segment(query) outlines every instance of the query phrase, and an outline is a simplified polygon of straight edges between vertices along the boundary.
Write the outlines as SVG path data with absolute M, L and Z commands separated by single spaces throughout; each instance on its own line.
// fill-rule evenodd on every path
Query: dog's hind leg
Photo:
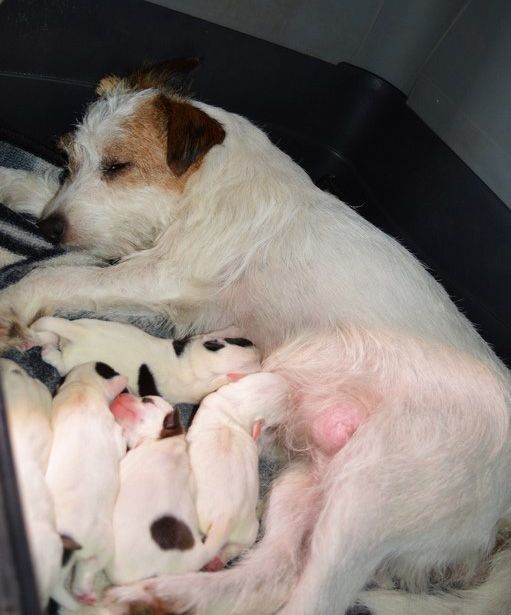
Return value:
M 324 504 L 311 537 L 306 565 L 290 600 L 281 611 L 282 615 L 342 615 L 384 561 L 396 558 L 400 563 L 400 576 L 406 580 L 411 579 L 419 586 L 425 587 L 429 570 L 442 568 L 452 563 L 470 561 L 491 547 L 499 512 L 495 508 L 493 489 L 485 479 L 486 473 L 499 485 L 503 480 L 504 455 L 493 456 L 487 449 L 487 465 L 482 469 L 477 451 L 473 456 L 448 447 L 455 434 L 447 432 L 435 442 L 433 436 L 425 451 L 416 448 L 415 443 L 428 432 L 415 415 L 413 423 L 400 418 L 411 410 L 403 409 L 393 420 L 368 422 L 333 459 L 323 480 Z M 491 417 L 485 417 L 482 428 L 483 438 L 489 436 Z M 478 447 L 484 451 L 485 445 L 482 438 Z
M 130 613 L 130 604 L 157 602 L 160 606 L 173 612 L 184 612 L 189 609 L 196 615 L 269 615 L 276 612 L 285 602 L 298 577 L 303 559 L 303 546 L 306 533 L 312 524 L 315 511 L 314 503 L 317 499 L 316 482 L 307 466 L 295 466 L 276 480 L 271 493 L 265 520 L 266 531 L 263 538 L 238 565 L 224 571 L 208 573 L 204 572 L 183 575 L 164 576 L 129 586 L 114 588 L 109 591 L 104 605 L 107 613 Z

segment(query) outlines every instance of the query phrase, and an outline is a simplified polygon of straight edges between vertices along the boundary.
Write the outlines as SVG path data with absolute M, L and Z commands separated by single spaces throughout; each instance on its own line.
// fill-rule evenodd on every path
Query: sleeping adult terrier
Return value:
M 319 190 L 304 172 L 247 119 L 189 98 L 174 88 L 177 72 L 191 68 L 194 62 L 180 61 L 138 71 L 127 78 L 107 77 L 98 85 L 98 99 L 90 105 L 80 125 L 61 142 L 68 156 L 69 177 L 41 211 L 40 227 L 49 238 L 117 263 L 110 267 L 76 266 L 38 269 L 0 295 L 4 341 L 13 330 L 13 310 L 20 323 L 31 323 L 39 311 L 87 309 L 121 313 L 127 309 L 164 314 L 177 324 L 178 335 L 215 330 L 234 323 L 260 348 L 270 364 L 284 342 L 296 340 L 305 331 L 315 334 L 292 351 L 296 368 L 289 366 L 289 378 L 307 391 L 295 394 L 295 413 L 283 418 L 286 443 L 305 442 L 308 454 L 293 462 L 274 485 L 268 505 L 265 538 L 232 570 L 182 577 L 164 577 L 111 594 L 111 607 L 126 611 L 129 600 L 148 600 L 178 612 L 189 608 L 195 613 L 228 613 L 340 614 L 358 599 L 370 605 L 375 615 L 471 613 L 495 614 L 509 606 L 508 578 L 511 562 L 508 550 L 496 559 L 486 584 L 458 595 L 361 591 L 377 572 L 388 570 L 410 588 L 424 591 L 431 571 L 457 570 L 460 581 L 469 581 L 480 560 L 494 547 L 496 524 L 511 513 L 510 373 L 437 283 L 408 251 L 331 195 Z M 322 412 L 331 423 L 348 408 L 360 410 L 364 421 L 351 438 L 330 443 L 327 431 L 308 429 Z M 317 377 L 310 389 L 311 369 Z M 399 363 L 403 355 L 413 364 Z

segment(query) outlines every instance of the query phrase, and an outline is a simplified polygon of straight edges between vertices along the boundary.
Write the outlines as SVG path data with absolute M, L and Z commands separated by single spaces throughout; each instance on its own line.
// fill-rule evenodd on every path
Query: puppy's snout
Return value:
M 66 225 L 64 217 L 59 214 L 53 214 L 47 218 L 43 219 L 38 222 L 38 227 L 44 237 L 53 243 L 59 243 L 63 237 Z

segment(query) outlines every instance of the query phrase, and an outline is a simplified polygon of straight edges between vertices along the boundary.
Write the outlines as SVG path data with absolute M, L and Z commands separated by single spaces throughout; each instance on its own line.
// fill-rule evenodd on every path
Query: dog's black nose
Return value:
M 64 217 L 58 214 L 54 214 L 38 222 L 38 227 L 44 237 L 53 243 L 59 243 L 63 236 L 65 228 L 65 222 Z

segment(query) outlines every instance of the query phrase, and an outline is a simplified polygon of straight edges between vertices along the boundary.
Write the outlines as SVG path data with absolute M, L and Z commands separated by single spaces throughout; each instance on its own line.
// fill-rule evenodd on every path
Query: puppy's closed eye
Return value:
M 108 179 L 114 178 L 127 170 L 132 167 L 132 163 L 128 161 L 108 160 L 102 162 L 101 169 L 102 176 Z

